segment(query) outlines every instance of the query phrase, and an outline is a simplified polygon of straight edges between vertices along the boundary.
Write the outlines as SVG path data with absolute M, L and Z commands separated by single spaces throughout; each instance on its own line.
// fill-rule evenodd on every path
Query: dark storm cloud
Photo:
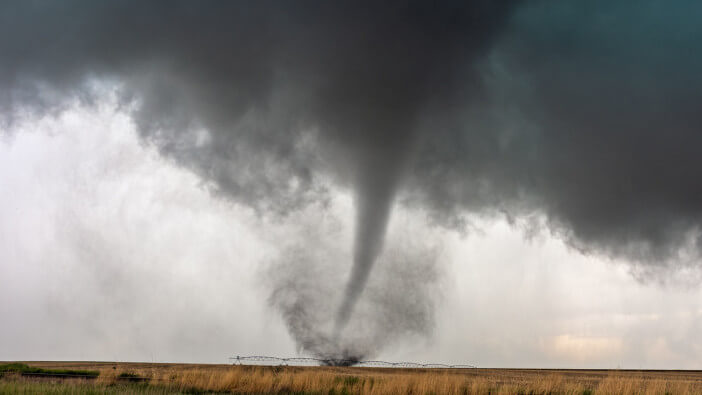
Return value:
M 465 212 L 498 212 L 517 217 L 537 212 L 545 214 L 548 226 L 576 248 L 648 264 L 697 263 L 701 247 L 702 183 L 698 180 L 702 94 L 701 55 L 695 50 L 702 36 L 698 23 L 702 7 L 694 2 L 532 2 L 521 4 L 493 1 L 452 3 L 363 2 L 40 2 L 25 1 L 0 5 L 0 104 L 8 121 L 15 114 L 59 108 L 64 97 L 90 98 L 86 80 L 108 78 L 117 81 L 144 138 L 169 157 L 197 172 L 213 191 L 266 213 L 287 213 L 325 197 L 325 179 L 355 190 L 357 213 L 353 270 L 336 322 L 342 330 L 382 248 L 388 219 L 398 190 L 404 194 L 404 201 L 427 209 L 440 224 L 460 226 Z
M 8 2 L 3 5 L 0 48 L 3 55 L 0 65 L 1 101 L 4 111 L 29 104 L 32 109 L 54 105 L 62 93 L 82 91 L 86 77 L 112 77 L 125 84 L 124 92 L 139 102 L 134 115 L 145 138 L 156 143 L 162 151 L 195 168 L 215 189 L 259 208 L 284 212 L 306 202 L 317 170 L 323 166 L 344 184 L 355 184 L 362 190 L 393 189 L 413 133 L 415 118 L 432 97 L 446 98 L 466 88 L 464 81 L 475 55 L 485 50 L 491 35 L 499 28 L 508 5 L 486 2 L 471 6 L 392 3 L 318 2 L 193 3 L 189 2 L 68 2 Z M 210 134 L 201 140 L 196 129 L 206 129 Z M 378 190 L 379 198 L 392 192 Z
M 702 74 L 702 56 L 697 49 L 702 32 L 697 22 L 702 15 L 702 6 L 695 2 L 536 2 L 520 9 L 513 19 L 508 33 L 493 52 L 484 74 L 491 99 L 463 112 L 449 111 L 433 120 L 437 134 L 426 134 L 410 181 L 422 204 L 430 204 L 439 219 L 456 222 L 456 216 L 467 210 L 495 210 L 517 215 L 537 211 L 545 212 L 549 226 L 576 248 L 649 264 L 699 264 L 702 216 L 702 185 L 699 175 L 702 141 Z

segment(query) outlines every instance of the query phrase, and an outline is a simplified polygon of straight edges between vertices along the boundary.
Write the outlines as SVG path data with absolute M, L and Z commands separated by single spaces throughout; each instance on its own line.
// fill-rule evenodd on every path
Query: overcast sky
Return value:
M 83 360 L 225 362 L 229 356 L 250 354 L 467 363 L 483 367 L 701 368 L 702 342 L 702 215 L 701 150 L 702 55 L 696 49 L 702 37 L 702 7 L 696 2 L 481 1 L 435 4 L 416 2 L 301 2 L 210 3 L 73 0 L 59 3 L 6 2 L 0 5 L 0 278 L 0 360 Z

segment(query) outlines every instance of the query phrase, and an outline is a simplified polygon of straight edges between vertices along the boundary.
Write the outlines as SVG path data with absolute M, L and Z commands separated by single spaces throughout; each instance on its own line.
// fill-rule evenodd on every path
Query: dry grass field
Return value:
M 414 369 L 335 367 L 283 367 L 96 362 L 25 362 L 32 368 L 99 371 L 99 376 L 90 379 L 36 374 L 4 373 L 0 381 L 0 393 L 43 393 L 66 394 L 101 393 L 141 393 L 146 394 L 191 393 L 284 394 L 702 394 L 702 371 L 552 370 L 518 369 Z

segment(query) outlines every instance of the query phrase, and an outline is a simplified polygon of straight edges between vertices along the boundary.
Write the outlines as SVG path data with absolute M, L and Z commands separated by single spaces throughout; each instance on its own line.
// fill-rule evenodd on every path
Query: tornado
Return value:
M 378 146 L 370 150 L 370 157 L 365 156 L 365 160 L 359 167 L 359 174 L 357 180 L 355 200 L 356 217 L 352 264 L 350 274 L 342 302 L 336 315 L 334 333 L 338 338 L 352 315 L 354 306 L 362 293 L 374 264 L 382 251 L 387 227 L 392 211 L 395 194 L 408 153 L 408 140 L 406 135 L 391 142 L 393 149 L 389 152 L 385 146 L 383 152 L 377 147 L 381 145 L 383 140 L 379 139 Z

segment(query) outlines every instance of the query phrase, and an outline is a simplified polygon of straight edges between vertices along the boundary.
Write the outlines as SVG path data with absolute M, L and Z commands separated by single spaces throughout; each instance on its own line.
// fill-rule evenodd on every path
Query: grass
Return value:
M 86 368 L 99 370 L 99 377 L 95 380 L 9 375 L 0 380 L 0 393 L 18 393 L 82 394 L 101 393 L 119 394 L 126 393 L 151 394 L 178 393 L 298 394 L 334 395 L 367 394 L 520 394 L 528 395 L 553 394 L 593 395 L 598 394 L 689 394 L 702 393 L 702 372 L 620 371 L 603 371 L 480 369 L 396 369 L 337 367 L 321 367 L 317 368 L 207 365 L 82 363 L 39 363 L 34 368 L 48 370 Z M 149 382 L 136 382 L 144 378 L 148 378 Z
M 8 381 L 0 380 L 0 394 L 13 394 L 17 393 L 24 394 L 72 394 L 131 394 L 171 394 L 175 392 L 164 386 L 153 386 L 141 384 L 116 384 L 112 385 L 88 383 L 50 382 L 51 383 L 24 381 Z
M 85 378 L 95 378 L 99 376 L 100 371 L 90 370 L 57 369 L 46 369 L 37 367 L 33 367 L 22 363 L 9 363 L 7 364 L 0 364 L 0 374 L 4 375 L 10 373 L 26 376 L 53 376 L 57 377 L 70 376 Z
M 150 380 L 148 377 L 143 377 L 136 373 L 132 372 L 123 372 L 118 375 L 117 374 L 117 379 L 133 382 L 146 382 Z

